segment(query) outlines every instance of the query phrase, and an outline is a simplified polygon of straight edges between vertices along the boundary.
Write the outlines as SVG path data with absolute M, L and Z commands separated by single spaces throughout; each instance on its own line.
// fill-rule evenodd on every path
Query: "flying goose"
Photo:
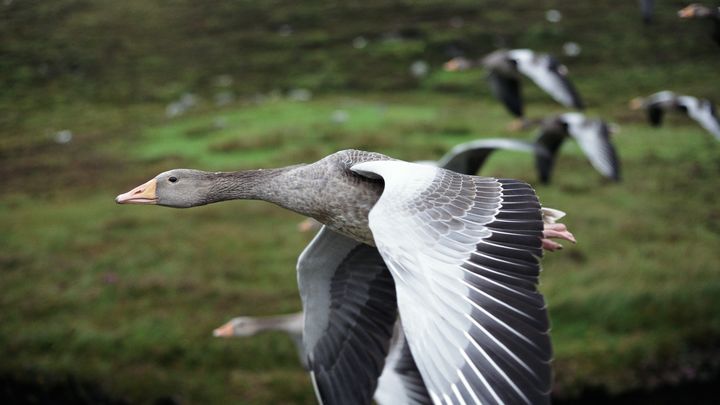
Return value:
M 713 25 L 712 39 L 720 46 L 720 7 L 709 7 L 695 3 L 688 6 L 678 11 L 678 17 L 686 19 L 708 19 L 712 21 Z
M 513 50 L 498 50 L 489 54 L 479 61 L 474 61 L 461 57 L 456 57 L 445 63 L 444 68 L 448 71 L 454 71 L 465 70 L 480 65 L 484 66 L 487 72 L 487 76 L 492 93 L 498 98 L 513 115 L 520 118 L 524 116 L 523 103 L 521 93 L 520 74 L 527 76 L 555 100 L 564 106 L 577 109 L 583 109 L 584 105 L 577 91 L 567 76 L 568 71 L 566 67 L 558 62 L 552 55 L 544 53 L 538 53 L 528 49 L 515 49 Z
M 620 181 L 620 165 L 616 150 L 611 141 L 610 136 L 612 131 L 605 121 L 598 119 L 591 119 L 580 113 L 566 113 L 549 117 L 541 121 L 539 133 L 535 142 L 541 145 L 549 152 L 545 154 L 536 154 L 536 164 L 540 179 L 544 183 L 549 183 L 557 154 L 565 139 L 569 137 L 575 140 L 593 167 L 605 177 L 614 181 Z
M 169 170 L 115 199 L 117 203 L 152 204 L 183 208 L 236 199 L 264 200 L 318 220 L 325 225 L 299 258 L 298 279 L 305 315 L 303 342 L 316 391 L 322 403 L 369 403 L 386 358 L 394 324 L 399 314 L 410 350 L 434 403 L 453 401 L 470 403 L 496 402 L 548 403 L 551 386 L 551 347 L 546 305 L 537 287 L 544 244 L 553 236 L 543 223 L 543 211 L 532 187 L 519 181 L 464 175 L 440 168 L 396 160 L 377 153 L 345 149 L 311 164 L 234 172 L 207 172 L 185 169 Z
M 707 131 L 720 141 L 720 121 L 714 104 L 709 99 L 700 99 L 695 97 L 684 95 L 678 95 L 670 91 L 661 91 L 644 98 L 639 97 L 631 100 L 630 107 L 635 110 L 642 109 L 646 109 L 649 122 L 654 126 L 661 126 L 664 112 L 673 110 L 683 112 L 702 126 Z
M 303 319 L 303 312 L 298 312 L 292 314 L 268 316 L 264 317 L 255 317 L 243 316 L 235 317 L 213 331 L 213 336 L 218 337 L 249 337 L 267 331 L 281 331 L 290 336 L 297 349 L 302 366 L 307 369 L 306 359 L 302 343 Z
M 374 393 L 373 398 L 379 405 L 422 404 L 429 404 L 431 401 L 403 334 L 399 319 L 395 324 L 386 359 Z M 288 334 L 296 344 L 303 368 L 308 369 L 307 358 L 302 339 L 303 329 L 303 311 L 293 314 L 263 317 L 236 317 L 213 331 L 215 337 L 241 337 L 252 336 L 258 333 L 269 330 L 282 331 Z

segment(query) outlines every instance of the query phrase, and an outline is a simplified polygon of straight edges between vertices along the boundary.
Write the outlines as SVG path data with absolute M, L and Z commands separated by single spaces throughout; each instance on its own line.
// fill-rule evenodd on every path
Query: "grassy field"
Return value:
M 480 55 L 498 42 L 560 53 L 564 41 L 576 40 L 584 49 L 578 58 L 564 58 L 592 116 L 601 116 L 621 126 L 614 140 L 622 160 L 623 183 L 604 182 L 572 142 L 563 147 L 552 185 L 537 185 L 532 157 L 517 152 L 496 153 L 482 171 L 483 175 L 520 178 L 533 184 L 545 205 L 563 210 L 579 244 L 545 257 L 541 288 L 549 303 L 555 352 L 555 396 L 568 399 L 596 387 L 614 393 L 716 378 L 720 370 L 720 151 L 720 144 L 691 121 L 672 114 L 663 128 L 649 128 L 642 114 L 627 110 L 628 99 L 665 88 L 720 99 L 715 83 L 720 54 L 707 37 L 707 25 L 677 22 L 673 13 L 682 3 L 659 5 L 657 24 L 641 26 L 635 2 L 607 1 L 593 9 L 566 1 L 471 2 L 369 2 L 364 6 L 310 2 L 299 8 L 291 2 L 216 2 L 205 8 L 180 0 L 171 14 L 166 3 L 131 1 L 121 10 L 114 3 L 65 0 L 52 3 L 14 2 L 0 11 L 9 23 L 0 28 L 11 40 L 0 42 L 3 92 L 0 96 L 0 280 L 0 387 L 5 379 L 27 382 L 35 389 L 66 385 L 69 378 L 99 387 L 111 397 L 139 403 L 314 403 L 314 396 L 289 339 L 279 333 L 228 342 L 210 337 L 212 329 L 235 315 L 265 315 L 299 310 L 294 268 L 297 256 L 312 236 L 296 232 L 300 216 L 262 202 L 229 202 L 187 210 L 116 206 L 113 197 L 173 167 L 232 170 L 310 162 L 339 149 L 354 148 L 378 151 L 407 160 L 436 159 L 457 143 L 484 137 L 533 138 L 534 132 L 508 132 L 509 115 L 489 96 L 480 71 L 451 74 L 439 70 L 451 44 Z M 524 87 L 530 117 L 564 111 L 531 84 Z M 166 118 L 166 104 L 189 90 L 198 96 L 197 105 L 180 117 Z M 235 71 L 228 90 L 236 96 L 228 105 L 216 106 L 217 76 Z M 430 75 L 420 80 L 407 75 L 409 63 L 420 58 L 429 62 Z M 306 87 L 316 94 L 307 102 L 289 100 L 288 89 Z M 546 8 L 562 10 L 563 22 L 553 25 L 543 19 Z M 72 130 L 72 141 L 62 144 L 54 141 L 61 130 Z M 369 40 L 362 50 L 350 46 L 359 35 Z M 448 29 L 449 19 L 463 15 L 462 27 Z M 277 34 L 285 24 L 293 27 L 291 36 Z M 127 35 L 116 45 L 119 30 Z M 110 48 L 115 59 L 103 59 Z
M 406 159 L 436 159 L 453 144 L 483 136 L 532 137 L 505 131 L 508 118 L 499 106 L 488 100 L 410 93 L 406 94 L 328 96 L 304 103 L 279 100 L 202 112 L 181 119 L 150 125 L 134 133 L 80 134 L 72 143 L 36 145 L 39 156 L 22 158 L 22 162 L 60 160 L 67 169 L 43 174 L 18 171 L 1 198 L 3 287 L 0 335 L 4 371 L 33 369 L 100 382 L 109 391 L 132 400 L 174 397 L 194 403 L 240 400 L 250 403 L 283 402 L 314 402 L 310 387 L 288 338 L 272 334 L 245 340 L 221 341 L 210 337 L 211 329 L 236 314 L 262 315 L 298 310 L 294 270 L 295 257 L 311 237 L 295 231 L 299 216 L 261 202 L 232 202 L 188 210 L 115 206 L 113 197 L 166 168 L 188 166 L 217 170 L 308 162 L 340 148 L 372 149 Z M 623 162 L 623 183 L 607 184 L 593 171 L 574 144 L 565 145 L 553 185 L 536 187 L 545 204 L 568 211 L 567 221 L 580 243 L 546 258 L 541 287 L 549 302 L 556 353 L 556 388 L 558 395 L 571 395 L 588 386 L 603 386 L 616 391 L 690 379 L 717 368 L 716 345 L 720 336 L 720 255 L 720 220 L 717 195 L 720 148 L 702 130 L 677 117 L 661 130 L 648 128 L 639 118 L 625 122 L 615 139 Z M 509 152 L 495 155 L 481 174 L 535 180 L 531 156 Z M 340 125 L 330 120 L 336 108 L 347 112 L 348 120 Z M 8 168 L 20 164 L 10 158 Z M 212 126 L 220 118 L 223 128 Z

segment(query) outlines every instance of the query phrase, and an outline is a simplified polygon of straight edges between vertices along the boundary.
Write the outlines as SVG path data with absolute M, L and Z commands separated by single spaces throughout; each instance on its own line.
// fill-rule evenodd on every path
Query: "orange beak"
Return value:
M 133 189 L 126 193 L 118 195 L 115 200 L 117 204 L 157 204 L 156 187 L 157 183 L 155 179 L 151 179 L 151 180 Z
M 217 328 L 213 331 L 213 336 L 218 337 L 229 337 L 233 336 L 233 327 L 232 322 L 229 322 Z

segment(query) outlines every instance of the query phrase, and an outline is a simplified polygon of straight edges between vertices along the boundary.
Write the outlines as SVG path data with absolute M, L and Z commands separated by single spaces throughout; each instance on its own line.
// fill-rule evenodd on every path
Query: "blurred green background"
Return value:
M 231 202 L 187 210 L 115 206 L 113 197 L 173 167 L 231 170 L 310 162 L 339 149 L 361 148 L 409 160 L 436 159 L 457 143 L 484 137 L 532 138 L 533 132 L 509 132 L 510 115 L 490 95 L 481 70 L 443 73 L 441 64 L 454 55 L 480 56 L 499 47 L 527 48 L 554 53 L 566 64 L 589 108 L 587 113 L 621 125 L 614 139 L 622 161 L 623 183 L 608 184 L 599 177 L 573 143 L 564 146 L 552 185 L 537 185 L 531 157 L 511 152 L 495 154 L 480 174 L 524 179 L 534 184 L 545 205 L 563 210 L 579 244 L 546 256 L 541 288 L 548 299 L 555 350 L 555 399 L 570 400 L 593 394 L 619 395 L 718 381 L 720 362 L 720 144 L 687 118 L 671 114 L 663 128 L 649 128 L 642 113 L 627 109 L 629 99 L 664 89 L 719 100 L 720 50 L 710 39 L 708 21 L 681 21 L 675 14 L 686 2 L 658 1 L 654 24 L 643 25 L 636 1 L 615 0 L 597 1 L 326 1 L 172 0 L 3 0 L 0 6 L 0 394 L 18 402 L 93 403 L 314 403 L 314 394 L 289 339 L 279 333 L 232 341 L 211 338 L 211 330 L 235 315 L 267 315 L 300 309 L 294 271 L 296 257 L 311 237 L 295 230 L 302 217 L 262 202 Z M 530 118 L 565 111 L 526 79 L 524 89 Z M 545 15 L 551 8 L 560 12 L 561 20 L 551 23 Z M 570 41 L 579 46 L 580 54 L 566 55 Z

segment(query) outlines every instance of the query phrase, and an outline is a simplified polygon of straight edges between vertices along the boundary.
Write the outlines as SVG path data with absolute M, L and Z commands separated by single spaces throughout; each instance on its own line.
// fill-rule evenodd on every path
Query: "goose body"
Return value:
M 445 64 L 445 69 L 451 71 L 462 70 L 478 66 L 482 66 L 486 69 L 488 81 L 492 92 L 515 117 L 524 117 L 524 104 L 522 99 L 520 79 L 522 75 L 526 76 L 547 93 L 557 102 L 569 108 L 583 109 L 584 105 L 577 90 L 567 76 L 567 68 L 558 62 L 552 55 L 544 53 L 538 53 L 528 49 L 515 49 L 511 50 L 499 50 L 489 54 L 479 61 L 472 61 L 461 57 L 452 59 Z
M 399 313 L 409 348 L 432 401 L 548 403 L 551 384 L 551 346 L 545 301 L 537 289 L 541 257 L 546 236 L 542 210 L 534 191 L 527 184 L 513 180 L 464 175 L 439 168 L 396 160 L 380 154 L 346 149 L 314 163 L 277 169 L 216 173 L 179 169 L 169 171 L 116 198 L 117 203 L 151 203 L 174 207 L 187 207 L 234 199 L 261 199 L 314 218 L 325 225 L 299 258 L 298 279 L 305 316 L 303 340 L 312 377 L 321 403 L 369 403 L 388 354 L 394 323 Z
M 694 120 L 708 132 L 720 141 L 720 121 L 715 106 L 710 100 L 684 95 L 679 95 L 670 91 L 661 91 L 644 98 L 636 98 L 631 101 L 631 109 L 645 109 L 650 123 L 654 126 L 661 126 L 665 112 L 670 111 L 679 111 L 684 113 L 689 117 Z

